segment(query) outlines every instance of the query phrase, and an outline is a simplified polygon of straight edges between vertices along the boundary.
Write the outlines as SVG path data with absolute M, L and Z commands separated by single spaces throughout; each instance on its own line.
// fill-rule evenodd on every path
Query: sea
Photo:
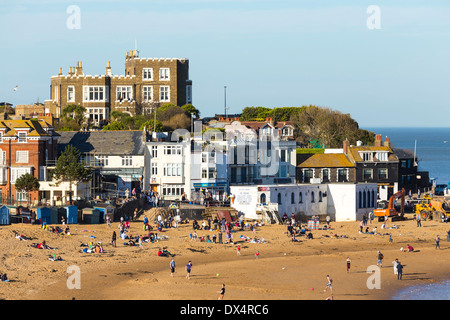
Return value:
M 383 141 L 388 137 L 392 146 L 396 148 L 407 149 L 412 151 L 416 150 L 416 155 L 418 159 L 418 171 L 428 171 L 430 179 L 436 180 L 436 184 L 448 184 L 450 181 L 450 127 L 446 128 L 442 127 L 435 128 L 423 127 L 405 128 L 377 127 L 371 128 L 362 128 L 381 135 Z
M 423 127 L 405 128 L 377 127 L 371 128 L 362 128 L 381 135 L 383 141 L 388 137 L 393 147 L 415 151 L 418 159 L 418 171 L 428 171 L 430 179 L 435 179 L 437 184 L 448 184 L 450 181 L 450 128 L 442 127 L 435 128 Z M 450 279 L 439 283 L 409 287 L 405 288 L 394 294 L 391 300 L 450 300 Z

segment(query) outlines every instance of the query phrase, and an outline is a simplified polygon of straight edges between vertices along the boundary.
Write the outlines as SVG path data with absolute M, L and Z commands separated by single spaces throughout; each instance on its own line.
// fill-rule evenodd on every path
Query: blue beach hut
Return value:
M 78 220 L 78 209 L 76 205 L 65 206 L 64 208 L 66 212 L 66 219 L 68 224 L 77 224 Z
M 36 216 L 37 220 L 39 220 L 41 224 L 45 222 L 46 224 L 50 224 L 52 223 L 51 214 L 51 209 L 48 207 L 37 207 L 36 210 Z
M 0 225 L 9 225 L 10 223 L 10 212 L 8 207 L 4 205 L 3 204 L 0 208 Z

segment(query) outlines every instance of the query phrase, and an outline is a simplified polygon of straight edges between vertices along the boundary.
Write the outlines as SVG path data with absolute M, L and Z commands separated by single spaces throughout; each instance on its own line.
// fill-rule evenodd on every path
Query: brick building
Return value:
M 192 103 L 192 82 L 189 78 L 189 59 L 147 58 L 139 58 L 137 50 L 132 50 L 127 52 L 125 59 L 125 75 L 112 75 L 110 62 L 108 60 L 104 75 L 84 75 L 81 61 L 77 62 L 77 67 L 69 67 L 69 74 L 63 75 L 61 67 L 58 75 L 51 77 L 50 94 L 50 99 L 45 101 L 45 113 L 51 113 L 58 119 L 64 108 L 71 104 L 77 104 L 86 108 L 86 117 L 90 118 L 95 126 L 109 121 L 111 112 L 116 110 L 134 115 L 148 113 L 155 107 L 169 103 L 181 106 L 188 103 Z
M 27 194 L 19 192 L 15 189 L 15 182 L 22 174 L 31 173 L 37 178 L 42 181 L 47 179 L 47 164 L 48 160 L 55 160 L 57 156 L 57 140 L 60 135 L 53 131 L 53 126 L 43 119 L 38 120 L 0 120 L 0 195 L 3 203 L 13 203 L 17 201 L 27 201 Z M 39 200 L 39 191 L 29 193 L 30 201 Z

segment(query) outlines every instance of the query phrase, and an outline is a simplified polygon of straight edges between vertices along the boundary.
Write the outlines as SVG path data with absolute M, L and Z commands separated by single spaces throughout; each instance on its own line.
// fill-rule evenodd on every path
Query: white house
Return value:
M 277 213 L 281 217 L 285 214 L 289 215 L 294 214 L 308 217 L 315 216 L 324 216 L 329 215 L 334 221 L 351 221 L 360 220 L 364 214 L 368 214 L 376 208 L 376 198 L 377 185 L 368 183 L 360 184 L 350 184 L 338 183 L 332 184 L 313 183 L 307 184 L 267 185 L 237 186 L 230 186 L 230 193 L 234 200 L 231 205 L 241 213 L 245 214 L 245 218 L 258 219 L 262 218 L 257 213 L 263 205 L 277 207 Z

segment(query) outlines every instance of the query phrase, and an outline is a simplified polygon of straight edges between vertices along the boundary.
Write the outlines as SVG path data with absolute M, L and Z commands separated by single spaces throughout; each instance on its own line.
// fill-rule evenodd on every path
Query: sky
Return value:
M 82 0 L 76 1 L 54 0 L 0 0 L 0 32 L 2 43 L 0 54 L 0 100 L 16 105 L 43 102 L 50 97 L 50 77 L 58 74 L 60 66 L 64 74 L 80 60 L 85 74 L 96 75 L 104 74 L 107 61 L 111 61 L 112 74 L 124 74 L 125 52 L 137 48 L 141 58 L 188 58 L 190 67 L 189 75 L 193 83 L 193 105 L 206 117 L 224 113 L 226 85 L 226 104 L 229 114 L 240 113 L 244 107 L 261 106 L 270 108 L 315 105 L 350 114 L 362 127 L 448 127 L 450 116 L 450 64 L 450 1 L 347 0 L 119 0 Z

